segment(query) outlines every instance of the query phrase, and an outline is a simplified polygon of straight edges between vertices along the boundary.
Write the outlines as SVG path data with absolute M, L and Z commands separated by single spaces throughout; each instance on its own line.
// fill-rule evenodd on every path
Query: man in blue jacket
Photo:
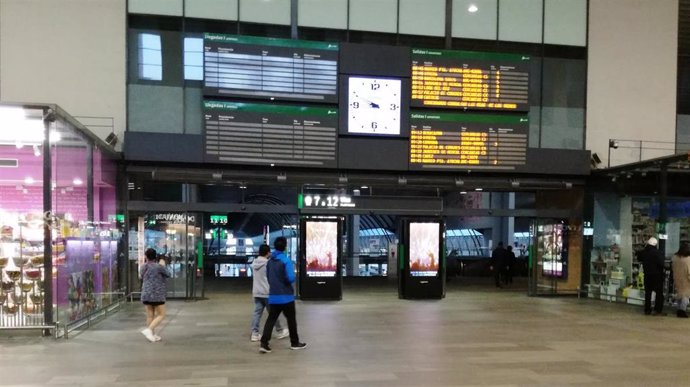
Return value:
M 269 343 L 274 326 L 281 312 L 282 312 L 287 320 L 292 351 L 305 348 L 308 344 L 299 342 L 296 319 L 295 301 L 293 284 L 295 281 L 295 274 L 294 267 L 292 262 L 285 253 L 287 245 L 287 241 L 285 237 L 278 237 L 274 242 L 274 246 L 275 250 L 267 264 L 267 276 L 269 284 L 269 296 L 268 300 L 269 308 L 269 314 L 264 327 L 260 348 L 260 353 L 270 353 L 271 349 Z

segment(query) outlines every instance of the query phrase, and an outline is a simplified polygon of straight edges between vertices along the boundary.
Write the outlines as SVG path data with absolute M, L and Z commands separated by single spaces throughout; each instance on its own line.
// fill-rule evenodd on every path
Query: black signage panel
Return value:
M 511 111 L 529 111 L 529 56 L 461 51 L 421 49 L 412 49 L 412 107 L 423 107 L 478 110 Z
M 204 139 L 205 145 L 204 162 L 211 162 L 280 166 L 337 167 L 337 155 L 336 151 L 338 118 L 337 109 L 317 107 L 304 107 L 223 102 L 219 101 L 204 101 Z
M 529 126 L 529 119 L 525 116 L 472 114 L 433 113 L 411 113 L 410 150 L 410 170 L 480 170 L 513 170 L 526 164 Z
M 337 87 L 338 61 L 338 44 L 334 43 L 215 34 L 206 33 L 204 37 L 204 95 L 227 97 L 245 97 L 272 100 L 283 100 L 334 103 L 338 101 Z

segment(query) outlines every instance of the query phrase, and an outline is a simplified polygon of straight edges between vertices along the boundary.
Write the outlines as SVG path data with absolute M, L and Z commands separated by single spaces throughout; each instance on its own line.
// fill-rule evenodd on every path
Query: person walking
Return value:
M 516 259 L 516 256 L 511 245 L 506 246 L 506 253 L 507 261 L 505 265 L 504 281 L 508 285 L 512 285 L 513 281 L 513 271 Z
M 643 250 L 638 253 L 638 260 L 643 264 L 645 295 L 644 312 L 647 316 L 651 314 L 658 315 L 664 315 L 663 310 L 664 297 L 663 292 L 664 268 L 664 257 L 657 247 L 658 242 L 656 238 L 652 237 L 648 240 Z M 653 291 L 656 294 L 653 312 L 651 300 Z
M 259 329 L 260 322 L 264 309 L 268 308 L 269 286 L 266 274 L 266 267 L 270 257 L 270 247 L 266 244 L 262 244 L 259 248 L 258 255 L 252 263 L 253 275 L 253 286 L 252 291 L 255 307 L 252 322 L 250 340 L 254 342 L 260 340 L 261 336 Z M 275 338 L 282 339 L 290 335 L 288 329 L 283 329 L 279 318 L 275 325 L 277 335 Z
M 508 251 L 504 247 L 503 242 L 499 242 L 496 249 L 493 250 L 490 262 L 490 267 L 493 271 L 494 274 L 495 284 L 497 288 L 502 288 L 502 283 L 505 273 L 505 267 L 507 263 L 508 259 Z
M 672 258 L 672 263 L 673 277 L 676 289 L 676 296 L 678 300 L 677 317 L 682 318 L 688 318 L 687 309 L 690 297 L 690 246 L 687 242 L 683 242 L 678 251 Z
M 285 253 L 287 245 L 287 241 L 285 237 L 278 237 L 274 242 L 274 246 L 275 250 L 267 264 L 267 277 L 269 284 L 269 315 L 264 327 L 261 339 L 260 353 L 270 353 L 271 349 L 269 345 L 272 331 L 279 315 L 283 313 L 287 320 L 291 345 L 291 349 L 296 350 L 305 348 L 308 344 L 300 342 L 297 329 L 294 291 L 293 284 L 295 281 L 295 275 L 294 266 L 292 262 Z
M 155 328 L 162 322 L 166 314 L 165 300 L 166 302 L 166 279 L 170 277 L 169 273 L 165 266 L 165 260 L 161 258 L 158 262 L 156 262 L 157 256 L 156 250 L 150 248 L 145 251 L 146 263 L 140 267 L 140 278 L 142 279 L 141 300 L 145 307 L 147 327 L 140 332 L 150 341 L 153 342 L 160 341 L 161 337 L 155 334 Z

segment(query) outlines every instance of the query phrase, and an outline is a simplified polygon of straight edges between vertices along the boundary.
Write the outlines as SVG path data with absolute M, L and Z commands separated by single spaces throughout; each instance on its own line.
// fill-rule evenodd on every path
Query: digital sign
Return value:
M 411 106 L 416 107 L 508 111 L 529 111 L 529 56 L 509 54 L 503 54 L 444 50 L 412 49 L 412 95 Z
M 333 103 L 337 103 L 338 44 L 332 43 L 218 34 L 205 33 L 204 38 L 204 95 L 223 96 Z
M 228 219 L 227 215 L 210 215 L 210 224 L 215 225 L 224 225 L 228 223 Z
M 529 121 L 526 116 L 442 113 L 415 113 L 410 116 L 410 170 L 439 169 L 480 169 L 511 170 L 526 164 L 529 126 Z
M 559 224 L 541 225 L 538 228 L 538 244 L 539 250 L 542 260 L 542 275 L 545 276 L 560 278 L 567 278 L 567 272 L 568 252 L 567 243 L 567 227 L 564 227 L 564 224 L 558 223 Z
M 414 277 L 423 276 L 436 276 L 439 270 L 440 250 L 440 224 L 436 222 L 427 222 L 421 223 L 411 222 L 409 225 L 409 265 L 410 275 Z
M 332 108 L 287 106 L 279 105 L 238 103 L 215 101 L 204 101 L 204 132 L 205 148 L 204 161 L 209 162 L 221 162 L 239 164 L 248 164 L 316 167 L 337 167 L 336 149 L 338 116 L 337 109 Z
M 332 195 L 306 194 L 300 194 L 298 198 L 298 208 L 302 209 L 305 208 L 355 208 L 356 206 L 351 197 L 347 195 Z
M 336 276 L 338 257 L 338 221 L 306 221 L 306 244 L 305 248 L 307 276 L 311 277 L 332 277 Z

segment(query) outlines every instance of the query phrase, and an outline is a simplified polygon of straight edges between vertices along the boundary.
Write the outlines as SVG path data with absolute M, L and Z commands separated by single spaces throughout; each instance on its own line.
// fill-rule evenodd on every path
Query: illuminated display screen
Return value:
M 280 165 L 297 166 L 337 167 L 336 148 L 338 117 L 337 110 L 332 108 L 287 106 L 281 105 L 234 103 L 218 101 L 204 101 L 204 132 L 205 148 L 204 161 L 209 162 L 221 162 L 239 164 Z
M 353 202 L 351 197 L 346 195 L 329 195 L 307 194 L 306 195 L 300 194 L 298 198 L 298 208 L 355 208 L 357 204 Z
M 435 113 L 412 113 L 410 121 L 411 128 L 410 137 L 410 170 L 431 169 L 480 169 L 513 170 L 518 166 L 525 165 L 528 141 L 529 124 L 527 116 L 517 116 L 474 114 Z
M 567 277 L 567 231 L 563 224 L 546 225 L 539 226 L 538 231 L 538 244 L 542 260 L 542 274 L 545 276 L 563 278 Z
M 481 110 L 514 111 L 529 111 L 528 91 L 529 87 L 529 56 L 461 51 L 418 49 L 412 49 L 412 107 L 424 107 Z
M 435 222 L 415 223 L 413 222 L 409 224 L 409 268 L 411 276 L 436 276 L 439 268 L 440 240 L 440 224 Z
M 333 103 L 337 102 L 338 44 L 333 43 L 304 41 L 285 39 L 265 38 L 206 33 L 204 37 L 204 95 L 221 96 L 234 96 L 255 98 Z
M 311 277 L 333 277 L 336 275 L 338 254 L 338 222 L 320 221 L 306 221 L 306 246 L 305 250 L 307 275 Z

